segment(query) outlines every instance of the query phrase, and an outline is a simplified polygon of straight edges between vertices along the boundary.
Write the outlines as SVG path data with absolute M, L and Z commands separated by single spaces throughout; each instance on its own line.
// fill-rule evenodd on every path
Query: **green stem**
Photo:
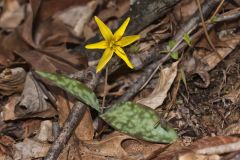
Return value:
M 108 83 L 107 84 L 108 78 L 108 65 L 106 66 L 105 75 L 104 88 L 103 94 L 103 98 L 101 110 L 101 113 L 103 113 L 103 111 L 105 104 L 106 96 L 107 92 L 106 94 L 107 90 L 107 88 L 106 90 Z

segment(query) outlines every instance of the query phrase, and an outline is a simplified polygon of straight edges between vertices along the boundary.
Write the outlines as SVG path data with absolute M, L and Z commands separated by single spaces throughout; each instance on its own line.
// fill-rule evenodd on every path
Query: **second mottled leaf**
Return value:
M 104 114 L 100 115 L 101 118 L 114 128 L 125 133 L 130 135 L 147 141 L 165 143 L 170 143 L 176 140 L 177 139 L 177 135 L 175 131 L 170 127 L 163 127 L 160 123 L 159 125 L 160 119 L 158 115 L 155 111 L 150 108 L 143 105 L 137 104 L 133 102 L 124 102 L 115 105 L 110 108 L 112 109 L 107 110 Z

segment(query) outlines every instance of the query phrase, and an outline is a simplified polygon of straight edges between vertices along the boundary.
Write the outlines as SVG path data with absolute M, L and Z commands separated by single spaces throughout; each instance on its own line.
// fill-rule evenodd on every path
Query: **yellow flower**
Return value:
M 126 54 L 122 48 L 120 47 L 124 47 L 132 43 L 140 38 L 140 36 L 138 35 L 127 36 L 123 37 L 123 35 L 130 20 L 130 18 L 127 18 L 117 31 L 113 34 L 109 28 L 97 17 L 95 15 L 95 20 L 99 28 L 101 33 L 104 38 L 104 40 L 93 44 L 86 45 L 85 48 L 90 49 L 105 49 L 105 50 L 97 66 L 96 72 L 98 72 L 104 68 L 104 67 L 109 61 L 113 55 L 113 53 L 116 53 L 117 55 L 118 56 L 125 61 L 128 66 L 128 67 L 133 68 L 133 66 L 131 62 L 129 60 Z

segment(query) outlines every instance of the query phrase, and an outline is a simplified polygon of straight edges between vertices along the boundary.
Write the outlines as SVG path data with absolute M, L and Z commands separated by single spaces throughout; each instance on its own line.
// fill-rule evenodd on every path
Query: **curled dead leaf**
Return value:
M 84 159 L 89 159 L 94 158 L 98 160 L 105 159 L 110 156 L 114 158 L 115 159 L 126 159 L 130 160 L 141 159 L 145 159 L 153 152 L 165 146 L 164 144 L 154 144 L 139 140 L 136 139 L 126 135 L 116 132 L 114 132 L 106 137 L 99 141 L 96 140 L 92 141 L 82 141 L 84 142 L 80 145 L 81 151 L 83 156 L 81 157 Z
M 0 75 L 0 94 L 5 95 L 10 95 L 14 93 L 21 92 L 23 88 L 24 83 L 25 81 L 26 73 L 24 69 L 19 67 L 19 68 L 8 69 L 8 68 L 2 71 L 2 73 Z
M 240 42 L 240 35 L 237 34 L 233 35 L 229 35 L 231 34 L 227 35 L 226 35 L 219 38 L 219 41 L 222 41 L 223 44 L 223 41 L 225 45 L 219 46 L 216 49 L 216 51 L 211 51 L 204 49 L 199 48 L 194 51 L 193 56 L 187 59 L 183 62 L 184 66 L 184 70 L 188 72 L 189 74 L 193 74 L 197 73 L 202 79 L 204 83 L 205 84 L 201 84 L 195 83 L 200 87 L 201 87 L 205 88 L 209 86 L 210 82 L 210 77 L 208 73 L 208 71 L 209 71 L 216 67 L 221 61 L 218 56 L 218 54 L 222 57 L 224 58 L 232 52 L 237 46 Z M 215 53 L 218 52 L 218 53 L 219 54 Z
M 82 34 L 84 26 L 90 19 L 97 6 L 97 2 L 95 1 L 90 1 L 87 5 L 81 6 L 75 6 L 66 10 L 63 11 L 54 16 L 55 18 L 59 18 L 64 23 L 69 26 L 71 27 L 75 34 L 75 35 L 79 37 Z
M 43 114 L 42 116 L 45 117 L 52 116 L 56 114 L 56 113 L 55 109 L 51 106 L 49 102 L 47 102 L 48 97 L 45 95 L 42 89 L 34 78 L 31 73 L 28 73 L 26 79 L 23 91 L 20 99 L 18 104 L 16 105 L 15 110 L 15 114 L 19 117 L 37 116 L 38 113 Z
M 2 14 L 1 13 L 0 22 L 0 28 L 7 30 L 13 29 L 17 27 L 21 22 L 24 18 L 25 16 L 25 10 L 27 6 L 26 4 L 20 5 L 18 0 L 5 0 L 4 3 L 4 7 L 3 5 L 4 10 Z
M 177 68 L 179 61 L 176 62 L 175 62 L 169 67 L 167 67 L 161 70 L 160 74 L 159 81 L 154 90 L 149 96 L 138 101 L 138 103 L 145 105 L 153 109 L 155 109 L 161 105 L 165 99 L 167 95 L 168 91 L 170 88 L 177 74 Z
M 23 142 L 20 142 L 13 145 L 14 153 L 14 160 L 31 159 L 39 158 L 44 157 L 45 157 L 49 149 L 50 145 L 50 144 L 45 143 L 41 143 L 37 141 L 31 139 L 26 138 Z

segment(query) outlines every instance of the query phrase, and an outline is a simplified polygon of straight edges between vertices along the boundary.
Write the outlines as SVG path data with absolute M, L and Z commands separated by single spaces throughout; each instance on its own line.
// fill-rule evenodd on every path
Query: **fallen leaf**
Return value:
M 34 137 L 37 141 L 44 143 L 50 142 L 54 140 L 52 139 L 54 139 L 52 133 L 53 135 L 52 130 L 53 132 L 52 126 L 52 122 L 49 120 L 44 120 L 46 121 L 42 121 L 40 127 L 38 134 Z
M 159 79 L 158 83 L 153 91 L 150 95 L 145 98 L 141 99 L 138 101 L 136 102 L 145 105 L 153 109 L 155 109 L 161 105 L 163 105 L 162 104 L 167 96 L 168 91 L 170 88 L 177 74 L 177 68 L 179 61 L 176 62 L 175 62 L 169 67 L 167 67 L 161 70 Z
M 24 59 L 36 69 L 55 72 L 57 71 L 61 71 L 65 73 L 72 73 L 77 71 L 83 68 L 87 65 L 86 57 L 69 50 L 65 47 L 67 43 L 79 43 L 79 41 L 62 22 L 52 19 L 48 19 L 40 23 L 37 21 L 38 11 L 39 7 L 41 7 L 41 1 L 32 0 L 30 3 L 30 10 L 28 13 L 27 17 L 22 25 L 18 27 L 15 31 L 7 35 L 2 34 L 0 47 L 1 51 L 1 55 L 5 60 L 2 61 L 3 65 L 7 65 L 8 61 L 13 61 L 14 57 L 13 53 L 17 54 Z M 54 30 L 49 30 L 49 28 L 54 28 Z
M 22 128 L 24 131 L 22 138 L 24 139 L 27 138 L 31 137 L 37 134 L 40 128 L 41 122 L 41 120 L 37 119 L 31 119 L 24 121 L 24 123 L 22 124 Z
M 5 0 L 4 3 L 4 9 L 2 15 L 1 13 L 0 22 L 0 27 L 5 30 L 11 30 L 17 27 L 25 17 L 25 10 L 27 6 L 28 5 L 22 4 L 24 5 L 20 5 L 18 0 Z
M 15 109 L 15 113 L 20 119 L 20 117 L 33 116 L 35 115 L 35 117 L 38 113 L 47 114 L 45 115 L 48 116 L 47 111 L 50 111 L 54 116 L 54 111 L 56 115 L 56 113 L 55 109 L 51 106 L 49 102 L 47 102 L 48 97 L 45 95 L 42 89 L 34 78 L 30 72 L 29 72 L 26 79 L 23 92 L 22 93 L 20 100 L 19 98 L 19 102 L 16 106 Z
M 189 146 L 185 146 L 179 145 L 179 142 L 175 144 L 175 143 L 173 144 L 169 147 L 163 152 L 158 155 L 154 160 L 160 159 L 163 160 L 167 160 L 178 159 L 179 157 L 179 156 L 190 153 L 197 153 L 198 150 L 206 148 L 213 146 L 217 146 L 219 145 L 231 143 L 239 141 L 239 138 L 231 137 L 225 136 L 227 137 L 221 136 L 217 136 L 215 137 L 205 137 L 194 142 L 190 145 Z
M 81 6 L 75 6 L 61 12 L 54 16 L 54 18 L 59 18 L 65 24 L 71 27 L 74 32 L 76 36 L 80 37 L 82 34 L 84 26 L 90 19 L 95 10 L 97 6 L 97 2 L 95 1 L 90 1 L 87 5 Z
M 8 103 L 5 105 L 3 107 L 2 117 L 4 121 L 13 120 L 17 119 L 17 118 L 14 112 L 15 111 L 15 107 L 18 102 L 19 102 L 20 96 L 18 95 L 13 95 L 15 96 L 11 96 L 9 99 Z
M 75 130 L 75 136 L 81 140 L 92 140 L 94 136 L 93 120 L 92 119 L 91 114 L 89 109 L 87 109 L 83 116 L 83 117 L 79 124 Z M 65 97 L 63 93 L 63 95 L 60 94 L 63 92 L 59 92 L 61 93 L 56 96 L 57 101 L 59 121 L 60 126 L 62 127 L 64 123 L 67 118 L 71 108 L 72 108 L 73 104 L 72 100 L 68 100 L 71 98 L 69 96 L 69 99 Z
M 0 94 L 3 95 L 8 95 L 8 96 L 14 93 L 17 93 L 22 91 L 23 90 L 23 86 L 25 81 L 26 73 L 24 69 L 19 67 L 20 68 L 7 69 L 9 68 L 7 68 L 0 73 Z
M 26 138 L 23 142 L 20 142 L 13 145 L 14 155 L 13 154 L 14 160 L 19 160 L 23 159 L 28 160 L 35 158 L 38 158 L 45 157 L 49 149 L 50 145 L 50 144 L 45 143 L 41 143 L 37 141 L 31 139 Z
M 13 139 L 10 137 L 5 135 L 1 135 L 0 138 L 0 159 L 3 160 L 12 160 L 11 155 L 11 146 L 15 143 L 14 139 Z
M 85 112 L 81 121 L 75 131 L 76 136 L 81 140 L 93 140 L 94 134 L 93 122 L 90 110 L 89 111 L 89 107 L 86 112 Z
M 82 155 L 82 159 L 86 160 L 84 159 L 90 160 L 93 158 L 97 160 L 103 160 L 107 158 L 108 157 L 112 157 L 115 159 L 127 159 L 131 160 L 138 159 L 144 159 L 147 157 L 154 151 L 165 146 L 164 144 L 154 144 L 145 142 L 128 136 L 120 133 L 118 132 L 113 132 L 112 134 L 108 135 L 104 138 L 102 140 L 84 141 L 83 142 L 80 146 Z
M 193 153 L 190 152 L 179 156 L 178 160 L 220 160 L 220 156 L 218 155 L 205 155 Z
M 204 83 L 205 84 L 196 83 L 194 83 L 200 87 L 205 88 L 209 86 L 210 82 L 210 77 L 208 73 L 208 71 L 209 71 L 216 67 L 218 63 L 219 63 L 223 60 L 218 57 L 218 54 L 220 54 L 223 59 L 233 51 L 240 42 L 240 35 L 236 34 L 234 35 L 226 35 L 223 37 L 218 38 L 225 43 L 225 47 L 221 46 L 216 48 L 217 53 L 213 51 L 209 51 L 204 49 L 197 49 L 193 52 L 193 56 L 188 58 L 183 62 L 184 70 L 189 74 L 195 74 L 197 73 L 202 79 Z

